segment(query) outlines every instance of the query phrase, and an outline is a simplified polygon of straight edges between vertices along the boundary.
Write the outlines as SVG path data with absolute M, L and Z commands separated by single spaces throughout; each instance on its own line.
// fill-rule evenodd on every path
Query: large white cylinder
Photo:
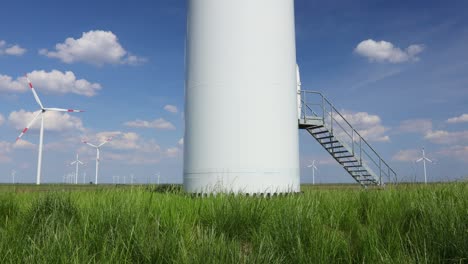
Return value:
M 300 191 L 296 78 L 296 62 L 294 12 L 294 0 L 188 0 L 188 10 L 186 56 L 186 88 L 184 155 L 184 184 L 186 191 L 194 193 L 213 193 L 222 192 L 245 193 L 284 193 Z

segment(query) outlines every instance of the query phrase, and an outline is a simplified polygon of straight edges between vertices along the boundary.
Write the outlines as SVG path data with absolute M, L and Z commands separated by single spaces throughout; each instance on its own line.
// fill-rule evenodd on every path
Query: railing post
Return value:
M 360 163 L 362 166 L 362 138 L 360 135 L 359 140 L 360 138 L 359 147 L 359 153 L 360 151 L 359 155 L 360 159 Z
M 382 176 L 381 161 L 382 161 L 380 157 L 379 159 L 379 182 L 381 186 L 382 184 Z
M 322 103 L 322 116 L 323 122 L 325 125 L 325 110 L 324 97 L 325 96 L 321 95 Z
M 390 172 L 390 168 L 387 164 L 388 177 L 389 177 L 388 181 L 391 182 L 392 181 L 391 178 Z
M 331 105 L 330 113 L 331 127 L 331 133 L 333 136 L 333 119 L 334 121 L 333 116 L 333 108 Z
M 301 120 L 303 117 L 305 122 L 306 113 L 307 109 L 305 108 L 306 104 L 306 94 L 307 93 L 303 92 L 303 97 L 301 94 L 301 118 L 300 116 Z M 304 115 L 302 118 L 302 114 L 304 114 Z
M 353 157 L 355 153 L 354 146 L 354 130 L 352 127 L 352 151 Z

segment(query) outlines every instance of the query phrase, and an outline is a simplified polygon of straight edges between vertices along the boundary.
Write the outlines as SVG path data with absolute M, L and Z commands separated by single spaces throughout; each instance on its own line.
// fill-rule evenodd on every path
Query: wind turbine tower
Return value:
M 56 108 L 45 108 L 39 98 L 31 82 L 27 76 L 26 77 L 27 81 L 35 99 L 40 108 L 34 117 L 30 122 L 22 131 L 15 141 L 17 141 L 25 134 L 39 117 L 41 118 L 40 133 L 39 143 L 37 171 L 36 184 L 39 185 L 41 180 L 42 153 L 43 145 L 44 123 L 44 116 L 46 112 L 84 112 L 81 110 L 68 109 Z
M 70 165 L 72 165 L 76 164 L 75 179 L 75 184 L 78 184 L 78 179 L 79 165 L 83 165 L 84 164 L 83 162 L 79 160 L 79 156 L 80 155 L 76 154 L 76 160 L 71 163 Z
M 155 176 L 157 177 L 157 185 L 161 184 L 160 183 L 160 174 L 161 176 L 160 172 L 157 172 Z
M 424 174 L 425 184 L 427 184 L 427 178 L 426 165 L 426 161 L 431 162 L 429 163 L 433 163 L 433 161 L 429 159 L 425 156 L 425 150 L 423 146 L 422 151 L 422 157 L 419 159 L 415 161 L 418 163 L 422 161 L 423 162 L 423 166 Z
M 307 167 L 312 169 L 313 183 L 314 186 L 315 184 L 315 171 L 318 170 L 318 169 L 315 164 L 315 160 L 313 160 L 311 164 L 307 166 Z
M 12 180 L 12 184 L 15 184 L 15 177 L 17 172 L 14 170 L 12 170 L 11 173 Z
M 84 140 L 82 142 L 96 149 L 96 166 L 95 183 L 97 186 L 98 182 L 98 177 L 100 158 L 100 148 L 107 143 L 112 140 L 112 137 L 111 137 L 109 138 L 108 138 L 103 142 L 101 144 L 97 145 L 92 144 Z

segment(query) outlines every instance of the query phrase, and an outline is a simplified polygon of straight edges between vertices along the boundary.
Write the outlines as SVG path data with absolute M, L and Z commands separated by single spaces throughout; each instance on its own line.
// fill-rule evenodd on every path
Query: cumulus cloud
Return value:
M 420 153 L 419 152 L 421 151 L 414 149 L 408 149 L 404 150 L 401 150 L 392 157 L 393 160 L 397 161 L 408 162 L 412 162 L 419 158 Z
M 164 106 L 164 110 L 165 110 L 171 113 L 178 113 L 178 108 L 176 106 L 172 105 L 166 105 Z
M 106 146 L 115 150 L 113 153 L 107 152 L 103 155 L 105 159 L 109 160 L 120 161 L 127 164 L 152 164 L 159 163 L 161 159 L 161 148 L 154 139 L 146 140 L 142 138 L 137 134 L 133 132 L 111 131 L 96 133 L 98 134 L 88 137 L 88 141 L 94 144 L 98 144 L 105 141 L 107 138 L 112 137 L 112 140 Z M 86 151 L 83 147 L 81 151 Z M 95 154 L 91 153 L 89 154 L 93 155 Z
M 448 157 L 460 160 L 466 163 L 468 163 L 468 146 L 466 145 L 456 145 L 449 147 L 450 148 L 443 149 L 437 152 L 437 154 Z
M 19 56 L 23 55 L 26 51 L 27 50 L 23 48 L 18 45 L 14 44 L 16 45 L 7 44 L 7 42 L 3 40 L 0 40 L 0 55 L 6 55 Z
M 126 122 L 124 124 L 125 126 L 141 128 L 153 128 L 163 130 L 175 130 L 175 126 L 170 122 L 162 118 L 157 119 L 152 121 L 138 120 Z
M 424 50 L 424 45 L 415 44 L 411 45 L 404 50 L 394 46 L 391 42 L 383 41 L 376 41 L 369 39 L 361 42 L 357 45 L 354 51 L 356 53 L 367 58 L 372 62 L 381 62 L 400 63 L 408 61 L 417 61 L 420 59 L 416 56 Z
M 133 132 L 111 131 L 97 133 L 95 136 L 90 137 L 92 143 L 99 144 L 109 138 L 113 138 L 108 144 L 109 147 L 119 150 L 136 150 L 149 153 L 150 152 L 159 152 L 161 148 L 154 140 L 145 140 L 141 138 L 138 134 Z
M 452 124 L 468 122 L 468 114 L 463 114 L 457 117 L 450 118 L 445 122 Z
M 0 116 L 0 126 L 4 124 L 2 123 L 4 123 L 5 119 L 1 113 Z
M 468 142 L 468 130 L 464 131 L 452 132 L 441 130 L 438 130 L 434 131 L 430 131 L 426 134 L 424 138 L 432 142 L 432 143 L 441 144 L 457 144 L 464 143 Z
M 35 149 L 36 147 L 36 145 L 26 140 L 22 139 L 18 141 L 13 145 L 14 150 L 15 149 Z
M 67 113 L 55 112 L 46 112 L 44 118 L 45 118 L 44 125 L 44 129 L 50 131 L 68 131 L 73 130 L 84 131 L 83 123 L 80 118 L 71 115 Z M 39 111 L 33 112 L 29 112 L 22 109 L 20 110 L 11 112 L 8 118 L 10 123 L 17 129 L 20 130 L 27 126 L 27 125 L 34 117 Z M 40 127 L 40 120 L 38 119 L 32 126 L 30 129 L 34 130 L 38 130 Z
M 10 152 L 12 148 L 11 145 L 13 145 L 9 142 L 4 141 L 0 141 L 0 163 L 8 163 L 12 161 L 8 153 Z
M 14 142 L 0 141 L 0 163 L 8 163 L 12 162 L 11 153 L 16 149 L 23 149 L 30 150 L 28 149 L 33 149 L 37 146 L 25 140 L 19 140 L 21 141 Z
M 98 83 L 92 83 L 84 79 L 77 79 L 74 73 L 70 71 L 62 72 L 57 70 L 53 70 L 49 72 L 42 70 L 36 70 L 27 74 L 34 86 L 36 90 L 51 93 L 60 94 L 73 93 L 90 97 L 96 95 L 97 91 L 103 87 Z M 5 75 L 0 75 L 0 92 L 24 92 L 28 90 L 28 85 L 25 77 L 19 77 L 14 81 L 12 77 Z
M 170 147 L 172 148 L 168 148 L 165 153 L 167 157 L 174 158 L 179 156 L 180 154 L 180 149 L 177 147 Z
M 405 120 L 401 122 L 398 130 L 401 132 L 410 133 L 426 133 L 432 130 L 433 124 L 432 126 L 432 121 L 428 119 L 413 119 L 409 120 Z
M 382 125 L 381 118 L 377 115 L 373 115 L 366 112 L 358 112 L 354 113 L 352 112 L 344 111 L 342 114 L 345 119 L 356 129 L 365 140 L 370 141 L 375 141 L 386 142 L 390 140 L 389 136 L 384 133 L 389 129 Z M 336 116 L 336 120 L 340 120 L 340 116 Z
M 131 54 L 125 50 L 119 42 L 117 37 L 112 31 L 94 30 L 84 32 L 80 38 L 76 39 L 70 37 L 65 40 L 64 43 L 59 43 L 55 45 L 55 50 L 51 51 L 42 48 L 39 53 L 50 58 L 57 58 L 64 62 L 69 64 L 77 62 L 83 62 L 96 65 L 113 64 L 118 64 L 139 65 L 147 60 Z
M 14 92 L 12 93 L 19 92 L 23 92 L 27 91 L 27 82 L 25 78 L 24 77 L 20 77 L 15 80 L 13 80 L 13 78 L 9 76 L 0 74 L 0 93 L 3 92 Z

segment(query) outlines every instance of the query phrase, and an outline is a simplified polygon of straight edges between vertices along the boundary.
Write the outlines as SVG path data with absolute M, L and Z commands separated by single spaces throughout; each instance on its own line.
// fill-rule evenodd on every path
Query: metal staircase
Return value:
M 300 90 L 300 107 L 298 111 L 299 119 L 299 128 L 307 130 L 328 152 L 358 183 L 365 187 L 372 186 L 384 186 L 383 178 L 389 180 L 396 179 L 396 174 L 380 156 L 354 128 L 320 92 Z

